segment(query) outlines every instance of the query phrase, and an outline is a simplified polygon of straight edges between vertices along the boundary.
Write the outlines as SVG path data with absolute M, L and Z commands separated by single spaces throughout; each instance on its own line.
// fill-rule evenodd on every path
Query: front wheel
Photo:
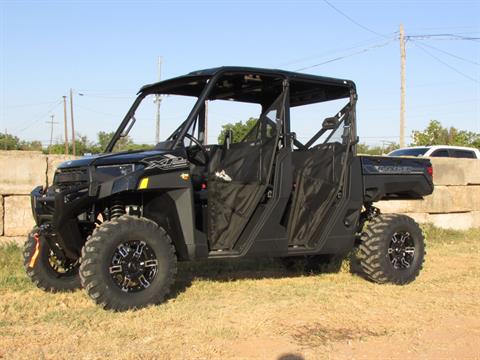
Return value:
M 83 248 L 80 270 L 82 285 L 93 300 L 104 308 L 119 311 L 141 308 L 153 304 L 160 304 L 169 292 L 177 271 L 177 261 L 171 239 L 165 230 L 149 219 L 125 215 L 104 223 L 96 229 Z
M 376 217 L 367 224 L 361 236 L 361 243 L 358 250 L 361 269 L 364 275 L 369 279 L 378 283 L 391 283 L 399 285 L 410 283 L 418 276 L 423 264 L 425 252 L 424 236 L 418 224 L 411 218 L 405 215 L 389 214 L 384 214 Z
M 38 229 L 35 227 L 28 236 L 24 246 L 23 256 L 24 260 L 24 266 L 27 274 L 35 285 L 45 291 L 52 292 L 72 291 L 81 287 L 79 275 L 79 260 L 59 259 L 55 254 L 48 243 L 43 237 L 39 236 Z

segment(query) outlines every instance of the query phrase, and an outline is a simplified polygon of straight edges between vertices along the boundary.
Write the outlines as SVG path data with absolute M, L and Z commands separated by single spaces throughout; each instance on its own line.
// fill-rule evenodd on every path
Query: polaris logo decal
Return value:
M 219 172 L 217 171 L 215 174 L 216 177 L 225 181 L 226 182 L 230 182 L 232 181 L 231 177 L 227 174 L 226 174 L 225 170 L 223 170 Z
M 371 173 L 394 174 L 422 174 L 424 173 L 424 169 L 420 167 L 405 166 L 385 165 L 366 165 L 365 168 Z
M 188 165 L 188 161 L 186 159 L 168 154 L 169 155 L 164 155 L 164 158 L 157 160 L 144 160 L 143 162 L 147 164 L 145 170 L 156 169 L 166 170 L 185 167 Z

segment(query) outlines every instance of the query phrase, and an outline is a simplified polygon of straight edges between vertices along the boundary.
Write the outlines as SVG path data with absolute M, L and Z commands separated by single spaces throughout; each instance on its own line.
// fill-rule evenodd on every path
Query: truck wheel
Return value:
M 23 252 L 24 266 L 27 274 L 36 286 L 45 291 L 53 292 L 72 291 L 81 287 L 79 275 L 79 261 L 75 261 L 58 259 L 46 241 L 38 236 L 36 226 L 30 233 L 25 243 Z
M 417 223 L 411 218 L 405 215 L 389 214 L 387 215 L 379 215 L 367 224 L 361 237 L 361 243 L 358 250 L 361 270 L 366 277 L 371 280 L 378 283 L 391 283 L 399 285 L 410 283 L 418 276 L 423 264 L 425 252 L 424 237 L 422 231 Z
M 80 269 L 80 274 L 82 285 L 93 300 L 104 308 L 119 311 L 142 308 L 149 305 L 161 303 L 169 292 L 177 271 L 177 260 L 174 247 L 170 237 L 165 230 L 154 222 L 145 218 L 140 218 L 127 215 L 123 215 L 99 226 L 88 239 L 82 250 L 82 257 Z

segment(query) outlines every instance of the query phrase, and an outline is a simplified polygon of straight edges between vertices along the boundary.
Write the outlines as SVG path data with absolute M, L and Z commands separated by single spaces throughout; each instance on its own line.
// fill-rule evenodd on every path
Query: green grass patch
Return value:
M 0 246 L 0 289 L 23 290 L 32 288 L 32 284 L 26 275 L 23 266 L 22 251 L 21 247 L 16 244 L 8 244 Z
M 431 224 L 424 224 L 421 226 L 425 234 L 426 240 L 430 243 L 440 243 L 440 244 L 461 242 L 480 238 L 480 228 L 474 228 L 464 231 L 448 229 L 443 229 L 436 227 Z

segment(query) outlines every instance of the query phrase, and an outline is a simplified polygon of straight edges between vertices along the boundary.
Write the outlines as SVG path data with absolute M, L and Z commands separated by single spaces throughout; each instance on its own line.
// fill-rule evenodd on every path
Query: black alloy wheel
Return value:
M 415 248 L 414 239 L 408 231 L 398 231 L 400 232 L 395 232 L 392 236 L 388 250 L 389 257 L 393 267 L 398 270 L 401 269 L 408 269 L 413 264 L 415 255 Z
M 111 276 L 117 286 L 124 292 L 137 292 L 149 287 L 154 279 L 158 271 L 158 262 L 155 253 L 151 247 L 147 245 L 145 241 L 133 240 L 135 241 L 127 241 L 118 245 L 114 253 L 109 270 Z

